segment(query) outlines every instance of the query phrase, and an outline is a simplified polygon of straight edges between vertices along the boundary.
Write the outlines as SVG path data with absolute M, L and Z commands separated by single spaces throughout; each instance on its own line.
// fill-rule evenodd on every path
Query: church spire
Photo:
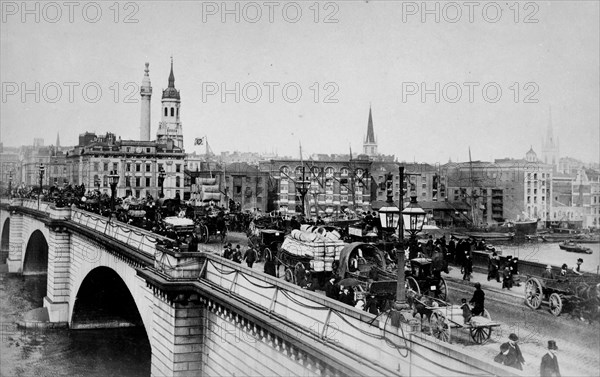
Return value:
M 372 113 L 371 108 L 370 106 L 369 113 L 368 122 L 368 126 L 366 140 L 365 142 L 368 143 L 376 143 L 375 138 L 373 126 Z
M 375 137 L 373 123 L 371 105 L 369 108 L 369 115 L 368 120 L 367 133 L 363 143 L 363 154 L 366 154 L 368 156 L 373 157 L 377 155 L 377 142 Z
M 168 82 L 168 87 L 171 88 L 175 88 L 174 83 L 175 80 L 173 70 L 173 58 L 171 55 L 171 68 L 169 77 Z

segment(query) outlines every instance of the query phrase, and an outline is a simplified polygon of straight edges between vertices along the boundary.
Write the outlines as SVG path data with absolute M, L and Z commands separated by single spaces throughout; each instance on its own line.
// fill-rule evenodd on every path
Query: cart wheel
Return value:
M 537 309 L 541 306 L 542 302 L 543 293 L 541 284 L 539 280 L 535 278 L 530 278 L 526 281 L 525 288 L 525 296 L 526 304 L 533 309 Z
M 420 289 L 418 283 L 415 278 L 411 277 L 413 276 L 407 276 L 405 280 L 405 287 L 413 291 L 418 295 L 420 295 Z
M 437 298 L 443 300 L 441 301 L 446 301 L 448 294 L 448 289 L 444 278 L 440 277 L 440 278 L 437 285 Z
M 445 318 L 438 313 L 433 313 L 430 318 L 429 323 L 430 321 L 430 327 L 431 335 L 440 340 L 446 342 L 450 343 L 450 329 L 448 325 L 445 320 Z
M 209 230 L 207 226 L 205 225 L 201 225 L 202 235 L 203 233 L 202 242 L 206 243 L 209 243 L 210 237 Z
M 294 273 L 291 269 L 286 267 L 285 269 L 284 276 L 284 280 L 291 283 L 295 284 L 295 278 Z
M 491 327 L 471 327 L 470 330 L 470 334 L 472 338 L 476 344 L 486 344 L 490 337 L 491 337 L 492 329 Z
M 559 294 L 555 293 L 552 293 L 549 298 L 550 313 L 551 312 L 554 316 L 558 316 L 562 313 L 563 304 L 562 300 Z

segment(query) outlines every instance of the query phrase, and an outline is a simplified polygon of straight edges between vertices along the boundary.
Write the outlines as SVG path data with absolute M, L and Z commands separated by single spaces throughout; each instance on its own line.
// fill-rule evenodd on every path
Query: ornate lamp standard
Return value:
M 306 216 L 305 199 L 306 195 L 308 192 L 311 182 L 306 179 L 305 171 L 305 167 L 303 165 L 302 170 L 302 175 L 298 174 L 296 180 L 294 183 L 296 189 L 301 198 L 302 206 L 302 212 L 303 216 Z
M 160 188 L 160 194 L 163 195 L 164 195 L 164 181 L 166 177 L 166 173 L 163 167 L 159 168 L 158 181 Z
M 111 217 L 115 210 L 115 204 L 116 188 L 118 184 L 120 178 L 116 171 L 111 171 L 111 173 L 108 177 L 111 190 Z
M 40 202 L 40 198 L 42 194 L 42 192 L 43 180 L 45 171 L 45 167 L 43 163 L 40 163 L 39 168 L 39 185 L 38 204 L 38 209 L 39 211 Z

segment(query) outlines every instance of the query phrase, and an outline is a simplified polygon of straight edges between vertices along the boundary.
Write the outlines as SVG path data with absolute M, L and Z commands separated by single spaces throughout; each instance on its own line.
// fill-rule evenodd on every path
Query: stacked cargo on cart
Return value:
M 291 282 L 301 285 L 304 280 L 322 286 L 335 271 L 339 262 L 340 254 L 345 244 L 340 238 L 339 233 L 335 231 L 330 232 L 320 227 L 314 227 L 303 225 L 300 230 L 295 229 L 290 234 L 286 236 L 282 245 L 279 259 L 285 267 L 285 280 Z

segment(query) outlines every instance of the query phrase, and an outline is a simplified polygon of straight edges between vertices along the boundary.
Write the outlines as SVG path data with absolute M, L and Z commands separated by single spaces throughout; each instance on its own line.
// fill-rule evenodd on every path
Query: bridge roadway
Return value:
M 76 329 L 78 318 L 89 318 L 98 312 L 115 316 L 130 324 L 144 325 L 152 349 L 151 372 L 154 376 L 207 375 L 404 375 L 408 376 L 453 375 L 523 375 L 518 372 L 476 357 L 455 345 L 439 342 L 405 323 L 396 324 L 387 314 L 378 318 L 325 297 L 206 252 L 185 252 L 160 246 L 160 236 L 77 209 L 59 208 L 44 202 L 38 210 L 37 201 L 14 199 L 9 203 L 0 202 L 0 223 L 3 227 L 0 249 L 6 257 L 10 273 L 37 273 L 47 271 L 48 281 L 44 305 L 52 322 L 65 322 Z

